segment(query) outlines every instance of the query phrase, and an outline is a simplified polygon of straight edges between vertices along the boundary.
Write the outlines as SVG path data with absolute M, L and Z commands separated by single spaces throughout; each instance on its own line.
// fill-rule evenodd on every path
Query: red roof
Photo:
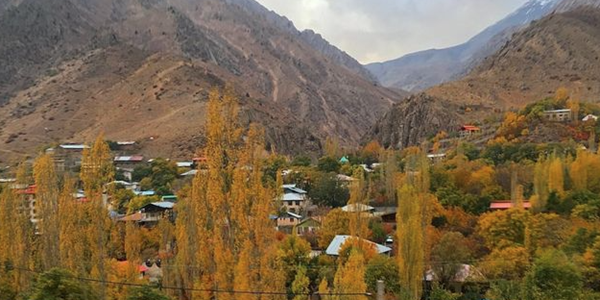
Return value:
M 463 125 L 461 128 L 461 130 L 466 131 L 480 131 L 480 128 L 476 126 L 470 125 Z
M 21 189 L 15 192 L 18 194 L 33 195 L 35 195 L 36 191 L 36 185 L 31 185 L 25 189 Z
M 498 210 L 505 209 L 509 209 L 514 207 L 512 201 L 495 201 L 490 204 L 490 209 L 494 209 Z M 527 209 L 531 208 L 531 203 L 529 202 L 523 202 L 523 208 Z
M 193 160 L 195 162 L 206 162 L 207 160 L 207 158 L 205 157 L 194 157 Z

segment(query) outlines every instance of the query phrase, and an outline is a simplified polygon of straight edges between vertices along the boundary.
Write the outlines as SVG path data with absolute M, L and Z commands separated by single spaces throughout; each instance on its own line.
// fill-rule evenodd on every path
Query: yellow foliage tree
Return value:
M 58 180 L 54 166 L 53 158 L 49 155 L 43 155 L 36 160 L 34 167 L 34 171 L 36 187 L 36 205 L 38 209 L 39 227 L 38 229 L 41 235 L 40 252 L 40 260 L 46 270 L 59 266 L 60 262 L 59 249 L 59 230 L 58 207 L 58 197 L 59 193 Z
M 349 257 L 346 263 L 339 266 L 334 279 L 334 285 L 333 289 L 334 299 L 339 300 L 367 300 L 366 293 L 367 287 L 364 279 L 365 267 L 364 259 L 361 253 L 355 250 L 351 252 Z

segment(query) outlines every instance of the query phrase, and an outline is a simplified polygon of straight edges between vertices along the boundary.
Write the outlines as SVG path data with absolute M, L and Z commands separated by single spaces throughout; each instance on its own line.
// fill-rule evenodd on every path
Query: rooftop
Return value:
M 545 113 L 567 113 L 571 112 L 571 109 L 556 109 L 554 110 L 547 110 L 543 112 Z
M 89 146 L 82 144 L 64 144 L 59 146 L 60 148 L 70 150 L 81 150 L 90 148 Z
M 501 201 L 497 201 L 491 202 L 490 207 L 490 209 L 509 209 L 514 207 L 514 205 L 512 201 L 508 200 L 505 200 Z M 531 203 L 526 201 L 527 202 L 523 202 L 523 208 L 527 209 L 531 208 Z
M 347 239 L 352 238 L 352 236 L 346 235 L 337 235 L 332 241 L 329 245 L 326 250 L 326 254 L 334 256 L 338 256 L 341 248 L 346 241 Z M 383 245 L 378 244 L 367 240 L 364 240 L 367 242 L 374 245 L 376 248 L 378 253 L 381 254 L 386 253 L 391 251 L 392 249 Z
M 144 158 L 144 157 L 140 155 L 137 155 L 133 156 L 116 156 L 114 159 L 115 162 L 142 162 Z

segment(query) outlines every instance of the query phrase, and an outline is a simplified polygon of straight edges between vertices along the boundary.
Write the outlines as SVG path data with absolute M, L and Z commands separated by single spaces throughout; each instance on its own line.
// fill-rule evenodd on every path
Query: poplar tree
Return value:
M 60 251 L 61 266 L 79 275 L 87 275 L 86 266 L 89 258 L 85 256 L 87 245 L 86 241 L 87 237 L 85 231 L 85 224 L 86 220 L 83 210 L 82 204 L 76 202 L 76 200 L 73 196 L 75 189 L 75 184 L 73 179 L 69 177 L 64 177 L 63 186 L 59 198 L 58 212 L 59 220 L 59 235 L 60 243 L 59 247 Z
M 365 268 L 365 264 L 363 256 L 358 250 L 352 250 L 346 263 L 339 266 L 334 279 L 333 299 L 340 300 L 365 300 L 367 299 L 366 295 L 360 295 L 362 294 L 366 294 L 367 287 L 364 278 Z
M 284 291 L 285 278 L 275 258 L 275 250 L 274 229 L 269 218 L 270 214 L 276 211 L 275 202 L 275 190 L 267 187 L 263 183 L 262 163 L 264 148 L 264 133 L 259 127 L 252 125 L 244 136 L 238 120 L 237 100 L 231 88 L 226 88 L 222 93 L 218 90 L 212 90 L 209 95 L 208 114 L 206 129 L 207 144 L 204 150 L 207 160 L 207 168 L 205 172 L 198 172 L 193 181 L 188 199 L 184 199 L 178 209 L 178 218 L 176 226 L 178 278 L 187 286 L 194 284 L 197 288 L 209 290 L 213 289 L 226 290 L 249 287 L 259 290 L 274 291 Z M 213 297 L 209 291 L 192 294 L 182 291 L 183 298 L 206 299 Z M 221 291 L 217 297 L 228 299 L 244 297 Z M 253 276 L 241 279 L 235 271 L 237 269 Z M 193 269 L 188 271 L 190 265 L 194 265 Z M 270 295 L 268 299 L 278 298 Z
M 34 166 L 34 172 L 36 188 L 36 201 L 38 224 L 38 229 L 40 233 L 40 261 L 46 271 L 47 270 L 59 266 L 60 262 L 59 241 L 60 232 L 58 214 L 59 185 L 52 156 L 46 154 L 37 159 Z
M 294 295 L 293 300 L 308 300 L 309 298 L 308 294 L 309 290 L 310 279 L 308 278 L 307 273 L 306 267 L 299 267 L 294 280 L 292 283 L 291 290 Z
M 545 210 L 547 202 L 549 196 L 548 179 L 548 161 L 544 157 L 540 157 L 536 163 L 534 167 L 534 194 L 530 200 L 534 212 L 540 212 Z
M 89 221 L 87 225 L 88 242 L 90 247 L 91 276 L 105 281 L 107 277 L 107 271 L 105 267 L 105 261 L 107 258 L 107 248 L 110 226 L 110 221 L 103 196 L 104 188 L 107 183 L 113 180 L 114 173 L 111 153 L 108 145 L 104 140 L 103 134 L 100 134 L 89 149 L 84 149 L 80 174 L 86 196 L 89 201 L 88 205 L 86 205 Z M 99 285 L 99 293 L 103 298 L 106 294 L 104 285 Z
M 562 197 L 564 194 L 564 167 L 563 163 L 561 159 L 555 155 L 551 155 L 548 168 L 548 187 L 551 192 L 555 192 Z
M 398 252 L 397 256 L 401 289 L 401 299 L 416 300 L 420 299 L 422 292 L 422 279 L 425 273 L 424 267 L 425 255 L 425 229 L 431 222 L 432 214 L 431 210 L 435 200 L 429 193 L 430 184 L 429 177 L 429 163 L 427 158 L 419 148 L 410 148 L 407 152 L 404 181 L 400 187 L 397 194 L 398 199 L 397 228 Z

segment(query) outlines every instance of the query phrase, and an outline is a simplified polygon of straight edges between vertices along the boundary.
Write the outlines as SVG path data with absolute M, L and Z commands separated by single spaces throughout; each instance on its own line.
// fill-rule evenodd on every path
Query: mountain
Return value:
M 511 34 L 533 21 L 543 17 L 552 12 L 559 0 L 531 0 L 516 11 L 500 21 L 486 29 L 465 43 L 453 47 L 442 49 L 432 49 L 406 55 L 400 58 L 386 62 L 369 64 L 365 67 L 385 86 L 398 88 L 412 92 L 423 90 L 429 87 L 455 79 L 467 74 L 470 68 L 478 64 L 482 59 L 498 50 L 509 39 Z
M 425 138 L 442 130 L 455 132 L 461 122 L 470 123 L 480 121 L 489 116 L 497 116 L 504 111 L 518 109 L 525 105 L 554 95 L 557 88 L 566 87 L 571 93 L 572 97 L 587 102 L 600 102 L 600 9 L 584 6 L 561 13 L 549 15 L 514 35 L 512 39 L 496 53 L 488 57 L 468 75 L 463 79 L 434 87 L 408 101 L 396 104 L 370 131 L 365 138 L 371 135 L 385 144 L 401 148 L 417 143 Z M 422 109 L 409 107 L 418 105 L 418 99 L 427 99 L 427 107 Z
M 342 65 L 359 75 L 372 82 L 377 82 L 377 78 L 368 70 L 355 59 L 345 52 L 332 45 L 320 35 L 311 30 L 305 30 L 300 33 L 300 37 L 306 42 L 337 64 Z
M 30 155 L 41 145 L 67 141 L 89 141 L 102 130 L 111 140 L 139 140 L 146 155 L 177 158 L 189 156 L 202 142 L 206 99 L 209 88 L 231 84 L 240 96 L 241 111 L 244 122 L 258 122 L 265 125 L 268 145 L 282 153 L 315 152 L 320 151 L 320 140 L 334 135 L 348 145 L 355 145 L 372 124 L 403 95 L 378 86 L 360 75 L 358 70 L 331 57 L 343 57 L 332 47 L 315 47 L 286 19 L 278 16 L 251 0 L 22 0 L 0 14 L 0 148 L 4 157 Z
M 563 12 L 575 9 L 576 8 L 588 6 L 593 7 L 600 8 L 600 1 L 598 0 L 562 0 L 557 6 L 556 10 L 559 12 Z

